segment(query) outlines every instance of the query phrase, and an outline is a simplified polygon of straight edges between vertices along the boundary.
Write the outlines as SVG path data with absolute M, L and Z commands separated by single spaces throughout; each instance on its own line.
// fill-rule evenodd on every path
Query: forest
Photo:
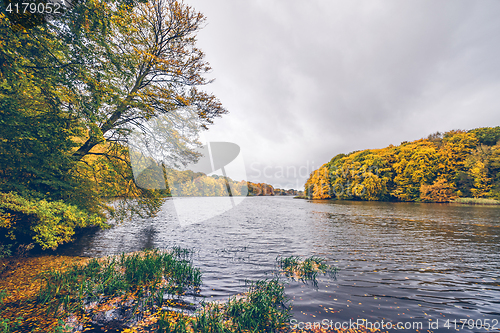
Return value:
M 460 198 L 471 198 L 500 199 L 500 126 L 478 128 L 470 130 L 454 130 L 443 133 L 438 132 L 427 137 L 410 142 L 403 142 L 397 146 L 391 145 L 381 149 L 367 149 L 346 154 L 339 154 L 310 174 L 305 186 L 306 197 L 314 199 L 362 200 L 426 202 L 448 202 Z

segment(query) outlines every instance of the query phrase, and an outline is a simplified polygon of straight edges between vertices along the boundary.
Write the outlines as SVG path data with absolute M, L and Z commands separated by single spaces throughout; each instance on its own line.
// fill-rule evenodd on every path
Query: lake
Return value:
M 389 321 L 394 329 L 398 323 L 415 330 L 441 332 L 462 331 L 462 321 L 467 320 L 463 330 L 483 332 L 487 324 L 494 331 L 500 330 L 500 207 L 441 204 L 365 202 L 299 200 L 288 197 L 248 197 L 235 208 L 201 223 L 180 226 L 171 199 L 167 200 L 156 218 L 132 220 L 113 228 L 82 236 L 77 242 L 63 247 L 60 253 L 95 257 L 150 248 L 168 248 L 173 246 L 194 249 L 194 266 L 200 268 L 203 274 L 202 295 L 208 300 L 222 300 L 246 290 L 244 280 L 270 278 L 275 270 L 277 256 L 319 256 L 327 259 L 327 263 L 341 268 L 336 278 L 321 276 L 317 287 L 299 282 L 292 282 L 285 288 L 292 305 L 293 325 L 321 324 L 325 327 L 332 327 L 363 319 L 377 327 L 383 321 L 390 332 Z M 195 205 L 198 198 L 184 198 Z

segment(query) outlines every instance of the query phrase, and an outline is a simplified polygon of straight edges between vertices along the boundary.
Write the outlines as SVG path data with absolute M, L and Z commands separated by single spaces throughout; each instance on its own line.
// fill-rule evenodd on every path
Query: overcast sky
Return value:
M 212 126 L 208 134 L 209 140 L 234 142 L 239 145 L 245 162 L 248 180 L 269 183 L 276 187 L 302 188 L 309 173 L 338 154 L 369 148 L 379 148 L 421 138 L 438 131 L 500 125 L 500 1 L 421 0 L 343 1 L 320 0 L 184 0 L 206 16 L 207 24 L 198 35 L 198 45 L 204 52 L 213 69 L 209 76 L 217 80 L 205 89 L 214 93 L 229 111 Z

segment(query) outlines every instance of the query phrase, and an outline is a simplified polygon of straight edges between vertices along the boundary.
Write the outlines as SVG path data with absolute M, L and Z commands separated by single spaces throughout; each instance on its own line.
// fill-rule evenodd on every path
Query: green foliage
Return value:
M 249 281 L 248 292 L 245 299 L 239 299 L 233 298 L 227 303 L 225 311 L 232 321 L 237 331 L 247 330 L 258 331 L 272 331 L 282 329 L 289 321 L 290 316 L 286 308 L 287 298 L 284 292 L 284 285 L 276 279 L 271 280 L 265 280 Z
M 15 332 L 16 330 L 22 323 L 23 317 L 19 317 L 15 319 L 17 320 L 11 320 L 3 318 L 0 318 L 0 333 L 8 333 Z
M 181 294 L 189 287 L 198 287 L 201 283 L 201 274 L 199 269 L 193 268 L 189 261 L 176 259 L 174 254 L 157 250 L 146 250 L 137 253 L 102 259 L 92 259 L 85 265 L 73 265 L 63 272 L 57 271 L 49 271 L 42 274 L 43 286 L 38 293 L 38 301 L 43 303 L 50 302 L 56 310 L 62 305 L 69 311 L 81 308 L 86 301 L 128 293 L 138 293 L 138 295 L 150 295 L 144 302 L 155 302 L 155 296 L 160 295 L 160 304 L 164 293 Z
M 192 321 L 192 327 L 195 332 L 201 332 L 212 333 L 219 332 L 223 333 L 228 332 L 243 332 L 247 331 L 258 332 L 274 332 L 282 330 L 289 324 L 290 315 L 288 304 L 288 299 L 284 292 L 284 284 L 277 279 L 267 280 L 247 281 L 248 287 L 248 291 L 243 298 L 233 297 L 225 304 L 209 303 L 205 304 L 203 308 Z M 156 332 L 169 332 L 159 330 Z
M 158 319 L 157 326 L 155 333 L 185 333 L 190 332 L 186 329 L 192 320 L 188 317 L 180 316 L 177 317 L 175 322 L 171 323 L 167 316 L 168 312 L 163 312 Z
M 75 206 L 67 204 L 61 201 L 50 201 L 24 198 L 12 192 L 10 193 L 0 193 L 0 227 L 11 240 L 19 239 L 26 240 L 32 239 L 44 249 L 50 248 L 54 249 L 60 244 L 70 241 L 75 232 L 75 228 L 80 228 L 94 226 L 106 227 L 105 221 L 104 217 L 96 214 L 90 214 L 87 212 L 79 209 Z
M 12 253 L 11 249 L 13 244 L 0 244 L 0 259 L 11 256 L 12 254 Z M 3 218 L 1 217 L 0 217 L 1 220 Z
M 76 192 L 81 198 L 83 193 L 78 193 L 75 180 L 66 172 L 73 167 L 71 152 L 77 145 L 73 139 L 81 134 L 81 127 L 78 119 L 64 108 L 64 85 L 67 79 L 58 67 L 63 49 L 60 41 L 45 28 L 38 27 L 28 32 L 11 28 L 6 17 L 0 17 L 0 86 L 0 191 L 5 192 L 14 191 L 23 196 L 42 198 L 49 200 L 65 200 Z
M 488 171 L 487 177 L 491 179 L 492 181 L 491 193 L 491 197 L 500 200 L 500 145 L 497 144 L 496 146 L 492 147 L 490 153 L 487 158 L 486 163 L 486 167 Z
M 475 135 L 475 136 L 478 140 L 480 144 L 491 146 L 495 145 L 499 142 L 500 138 L 500 126 L 496 126 L 498 127 L 487 127 L 474 129 L 469 131 L 469 133 L 471 133 Z
M 175 332 L 223 333 L 238 332 L 283 332 L 287 331 L 291 315 L 290 314 L 289 298 L 285 295 L 285 283 L 278 277 L 268 280 L 245 281 L 249 290 L 244 294 L 233 297 L 224 303 L 215 302 L 207 303 L 202 303 L 202 308 L 192 317 L 177 315 L 173 316 L 167 312 L 163 312 L 158 320 L 156 329 L 156 333 Z M 335 274 L 337 269 L 325 264 L 324 259 L 314 256 L 304 259 L 293 257 L 280 257 L 276 259 L 279 269 L 287 278 L 298 279 L 302 281 L 316 281 L 317 274 Z
M 2 303 L 4 303 L 4 299 L 8 296 L 8 294 L 6 290 L 1 289 L 0 292 L 0 303 L 4 304 Z
M 291 278 L 295 280 L 299 280 L 303 282 L 311 281 L 315 287 L 317 284 L 317 278 L 318 274 L 328 275 L 334 278 L 339 270 L 339 269 L 335 267 L 324 264 L 325 259 L 315 256 L 310 257 L 302 260 L 300 257 L 292 256 L 290 257 L 278 257 L 276 260 L 280 270 L 287 278 Z

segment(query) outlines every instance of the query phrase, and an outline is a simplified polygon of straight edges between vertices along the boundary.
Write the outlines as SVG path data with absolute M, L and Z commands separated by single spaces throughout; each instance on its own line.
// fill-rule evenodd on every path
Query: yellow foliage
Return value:
M 489 178 L 487 174 L 487 170 L 485 164 L 481 161 L 476 161 L 476 162 L 469 171 L 473 179 L 473 183 L 474 187 L 471 190 L 471 194 L 472 192 L 474 198 L 478 198 L 486 196 L 490 191 L 492 186 L 491 182 L 491 178 Z
M 305 185 L 306 192 L 311 199 L 327 199 L 331 198 L 371 200 L 428 201 L 447 202 L 457 195 L 471 195 L 475 197 L 496 196 L 500 187 L 498 171 L 500 163 L 494 147 L 479 144 L 474 131 L 464 131 L 457 130 L 432 135 L 428 138 L 402 143 L 398 146 L 391 145 L 383 149 L 355 151 L 347 155 L 339 154 L 326 164 L 311 173 Z

